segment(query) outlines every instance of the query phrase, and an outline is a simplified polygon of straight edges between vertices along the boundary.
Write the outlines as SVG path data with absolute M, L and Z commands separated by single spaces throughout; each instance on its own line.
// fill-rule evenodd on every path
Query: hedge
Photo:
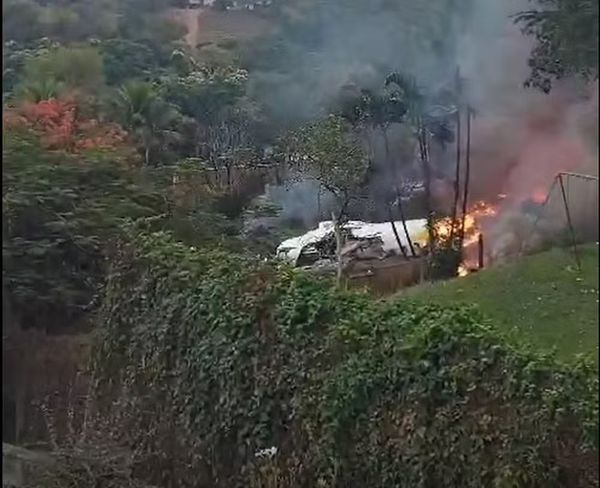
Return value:
M 593 364 L 583 360 L 574 365 L 565 365 L 550 356 L 515 348 L 488 327 L 476 309 L 414 305 L 400 301 L 377 302 L 363 294 L 341 290 L 298 271 L 248 259 L 216 249 L 194 249 L 177 242 L 168 233 L 133 233 L 119 248 L 108 283 L 101 320 L 101 339 L 94 357 L 95 395 L 123 444 L 134 450 L 136 475 L 161 486 L 192 487 L 273 486 L 282 487 L 547 487 L 596 486 L 598 479 L 598 382 Z

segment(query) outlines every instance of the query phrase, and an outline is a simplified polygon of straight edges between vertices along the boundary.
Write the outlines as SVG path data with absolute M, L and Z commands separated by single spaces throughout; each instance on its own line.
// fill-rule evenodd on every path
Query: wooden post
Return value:
M 478 237 L 478 267 L 479 269 L 483 269 L 484 265 L 484 246 L 483 235 L 480 233 Z
M 581 264 L 573 225 L 571 217 L 568 203 L 564 186 L 563 178 L 563 174 L 559 174 L 558 178 L 560 186 L 563 202 L 565 209 L 566 216 L 570 234 L 572 239 L 572 243 L 574 255 L 578 270 L 581 270 Z

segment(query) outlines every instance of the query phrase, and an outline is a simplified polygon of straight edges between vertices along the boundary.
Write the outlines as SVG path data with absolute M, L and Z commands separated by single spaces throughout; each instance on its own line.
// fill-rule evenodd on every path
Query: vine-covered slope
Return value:
M 368 486 L 372 487 L 591 486 L 597 479 L 597 380 L 592 366 L 565 366 L 551 358 L 509 347 L 496 333 L 481 325 L 482 320 L 473 309 L 377 302 L 365 296 L 342 291 L 298 273 L 213 250 L 190 249 L 163 233 L 137 235 L 120 248 L 106 291 L 102 340 L 94 360 L 98 395 L 115 399 L 108 408 L 116 432 L 128 432 L 128 444 L 135 447 L 137 466 L 147 479 L 156 482 L 166 473 L 179 486 Z

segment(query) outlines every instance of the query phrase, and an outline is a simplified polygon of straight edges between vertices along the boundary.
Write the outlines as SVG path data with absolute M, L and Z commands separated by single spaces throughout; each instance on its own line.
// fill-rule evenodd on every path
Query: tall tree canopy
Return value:
M 535 87 L 547 92 L 551 90 L 552 80 L 574 75 L 589 79 L 598 79 L 598 46 L 599 42 L 598 27 L 599 17 L 598 0 L 538 0 L 536 8 L 522 12 L 515 16 L 515 20 L 522 28 L 525 33 L 535 37 L 537 42 L 531 53 L 529 61 L 531 72 L 525 85 Z

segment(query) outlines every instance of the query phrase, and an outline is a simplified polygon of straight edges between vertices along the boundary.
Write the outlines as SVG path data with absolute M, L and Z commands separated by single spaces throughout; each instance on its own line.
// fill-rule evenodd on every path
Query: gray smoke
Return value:
M 334 206 L 333 196 L 320 187 L 316 181 L 310 180 L 303 180 L 284 185 L 268 185 L 265 194 L 268 199 L 281 208 L 280 218 L 287 222 L 295 222 L 303 224 L 307 228 L 315 225 L 321 220 L 328 220 L 330 217 L 330 213 Z
M 472 134 L 472 200 L 484 199 L 493 202 L 498 194 L 507 194 L 502 206 L 502 218 L 490 223 L 489 234 L 496 237 L 513 227 L 521 214 L 523 201 L 546 192 L 557 172 L 566 170 L 597 174 L 598 138 L 598 85 L 586 86 L 574 80 L 561 81 L 549 95 L 522 86 L 528 74 L 527 60 L 533 40 L 524 36 L 513 22 L 510 16 L 530 6 L 526 0 L 462 0 L 405 0 L 398 12 L 392 15 L 385 11 L 383 1 L 364 2 L 363 6 L 330 2 L 331 7 L 321 9 L 322 17 L 308 32 L 294 32 L 288 40 L 294 47 L 284 50 L 281 58 L 274 57 L 273 69 L 259 71 L 252 81 L 256 95 L 260 95 L 283 127 L 327 113 L 342 86 L 352 82 L 364 87 L 380 86 L 386 73 L 400 71 L 414 75 L 424 90 L 433 91 L 452 82 L 457 66 L 466 80 L 465 97 L 476 111 Z M 308 222 L 315 220 L 316 198 L 315 185 L 295 186 L 285 198 L 279 198 L 287 212 Z M 454 148 L 449 147 L 446 152 L 437 154 L 438 165 L 447 170 L 454 165 Z

